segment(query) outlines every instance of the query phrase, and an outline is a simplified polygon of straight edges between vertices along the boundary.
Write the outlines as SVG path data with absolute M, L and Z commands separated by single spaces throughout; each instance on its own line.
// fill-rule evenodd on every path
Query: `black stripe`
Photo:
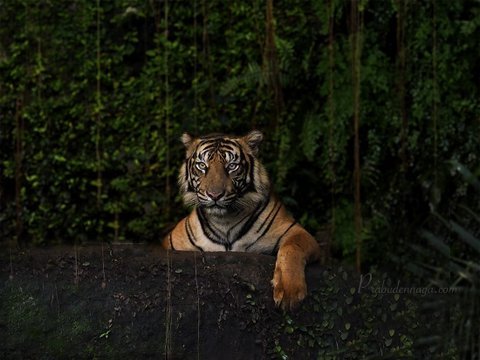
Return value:
M 215 144 L 221 140 L 218 138 L 210 138 L 208 139 L 201 139 L 201 140 L 198 146 L 201 147 L 203 147 L 205 145 L 210 146 L 208 145 Z
M 194 189 L 191 182 L 192 182 L 190 178 L 190 169 L 191 159 L 187 159 L 186 161 L 185 168 L 185 174 L 187 185 L 187 191 L 190 192 L 194 192 Z
M 241 151 L 239 157 L 240 155 L 240 161 L 238 161 L 242 164 L 241 169 L 241 173 L 236 175 L 235 178 L 240 179 L 236 181 L 241 181 L 245 183 L 246 181 L 246 171 L 250 172 L 250 170 L 249 166 L 251 166 L 247 160 L 243 151 Z M 251 181 L 248 188 L 243 184 L 238 186 L 238 190 L 239 189 L 241 193 L 245 193 L 249 191 L 251 187 L 251 190 L 255 190 L 252 186 L 253 183 Z
M 201 216 L 203 216 L 203 220 L 204 219 L 208 229 L 209 229 L 211 233 L 218 243 L 223 244 L 224 244 L 224 240 L 223 242 L 222 240 L 224 237 L 218 234 L 222 232 L 214 225 L 215 224 L 210 223 L 207 216 L 202 212 Z
M 211 150 L 216 148 L 218 147 L 217 142 L 211 142 L 213 143 L 206 145 L 208 144 L 202 144 L 202 149 L 200 153 L 202 156 L 207 152 L 211 151 Z
M 277 240 L 273 249 L 272 250 L 271 255 L 273 255 L 278 251 L 278 247 L 281 240 L 284 236 L 297 222 L 298 221 L 294 221 L 285 231 Z
M 247 250 L 261 239 L 263 238 L 266 233 L 267 233 L 276 217 L 279 211 L 282 206 L 281 202 L 277 208 L 277 210 L 271 219 L 269 223 L 265 229 L 259 237 L 252 243 L 247 246 L 246 249 Z M 276 204 L 279 203 L 278 200 Z M 259 231 L 258 229 L 257 234 Z M 271 212 L 269 215 L 270 216 Z M 273 209 L 272 210 L 273 212 Z M 268 217 L 267 218 L 268 220 Z M 262 225 L 263 227 L 263 224 Z
M 261 237 L 257 238 L 254 242 L 250 243 L 247 247 L 246 245 L 245 251 L 247 251 L 261 239 Z
M 211 241 L 216 244 L 225 245 L 225 242 L 217 239 L 221 239 L 213 230 L 208 222 L 208 221 L 200 208 L 196 208 L 199 221 L 201 225 L 202 230 L 206 237 Z M 216 239 L 212 237 L 212 235 L 216 237 Z
M 240 224 L 245 220 L 253 215 L 253 213 L 250 213 L 248 214 L 240 219 L 240 220 L 230 227 L 231 228 L 227 231 L 227 235 L 226 235 L 229 240 L 231 232 L 232 231 Z M 243 230 L 243 227 L 242 228 Z
M 196 245 L 193 232 L 190 226 L 188 218 L 188 216 L 185 221 L 185 227 L 188 239 L 193 246 L 203 252 L 203 249 L 197 245 Z
M 252 155 L 249 155 L 250 165 L 250 183 L 249 190 L 255 192 L 257 190 L 255 186 L 254 171 L 255 164 L 254 159 Z M 251 187 L 251 190 L 250 189 Z
M 239 144 L 236 142 L 232 140 L 226 139 L 221 139 L 221 142 L 222 144 L 234 146 L 235 148 L 239 148 Z
M 189 175 L 189 160 L 187 160 L 189 159 L 185 160 L 185 181 L 187 181 L 188 183 Z
M 208 137 L 204 137 L 200 138 L 201 142 L 198 145 L 198 147 L 203 147 L 204 149 L 207 147 L 214 147 L 218 148 L 224 146 L 232 146 L 236 149 L 240 148 L 240 146 L 236 141 L 223 138 L 220 136 L 210 136 Z
M 260 237 L 262 237 L 267 233 L 276 217 L 279 211 L 282 206 L 282 204 L 280 203 L 277 209 L 277 210 L 270 221 L 268 225 L 263 232 Z
M 205 145 L 201 145 L 202 148 L 198 155 L 198 159 L 205 160 L 205 158 L 207 160 L 211 159 L 211 156 L 215 153 L 218 148 L 218 144 L 215 142 L 213 142 L 213 143 Z M 207 158 L 206 158 L 206 154 L 209 153 L 209 157 Z
M 246 251 L 249 249 L 260 240 L 261 240 L 268 231 L 270 228 L 281 207 L 281 203 L 275 214 L 271 220 L 269 224 L 262 234 L 252 243 L 248 245 L 245 249 Z M 285 231 L 285 233 L 281 235 L 281 237 L 285 234 L 296 221 Z
M 215 152 L 221 148 L 226 148 L 230 150 L 233 152 L 241 147 L 239 145 L 237 142 L 231 140 L 215 137 L 213 138 L 209 138 L 202 141 L 202 142 L 197 146 L 202 148 L 202 152 L 200 153 L 214 149 Z
M 236 152 L 234 151 L 238 149 L 238 146 L 234 146 L 229 144 L 222 143 L 220 147 L 221 150 L 227 150 L 227 152 L 234 153 Z
M 279 201 L 277 200 L 276 200 L 273 207 L 272 208 L 270 212 L 267 216 L 264 221 L 261 225 L 257 230 L 257 233 L 261 231 L 261 230 L 268 220 L 272 214 L 277 205 Z
M 257 207 L 253 212 L 251 216 L 245 224 L 243 225 L 236 238 L 232 243 L 235 242 L 241 238 L 251 229 L 254 224 L 258 219 L 258 218 L 263 212 L 266 208 L 269 203 L 270 203 L 270 199 L 269 199 L 264 203 L 260 203 Z
M 171 249 L 176 250 L 173 244 L 172 237 L 172 232 L 170 232 L 169 237 L 169 238 Z

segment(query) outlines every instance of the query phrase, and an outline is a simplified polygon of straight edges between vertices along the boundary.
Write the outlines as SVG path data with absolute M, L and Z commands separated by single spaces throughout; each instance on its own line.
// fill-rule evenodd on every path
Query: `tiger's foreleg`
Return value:
M 273 295 L 275 304 L 285 310 L 294 308 L 300 302 L 304 299 L 307 293 L 307 287 L 305 279 L 305 268 L 306 264 L 320 259 L 321 255 L 320 246 L 312 236 L 305 230 L 299 227 L 293 231 L 283 240 L 278 251 L 274 274 L 272 281 L 273 289 Z

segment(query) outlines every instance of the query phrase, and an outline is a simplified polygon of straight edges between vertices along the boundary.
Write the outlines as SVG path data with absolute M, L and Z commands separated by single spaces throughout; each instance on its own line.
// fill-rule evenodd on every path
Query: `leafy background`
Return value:
M 184 130 L 198 135 L 210 132 L 244 133 L 255 127 L 267 135 L 261 155 L 277 191 L 292 212 L 313 233 L 330 232 L 334 256 L 352 263 L 359 254 L 362 265 L 388 264 L 394 256 L 400 263 L 411 255 L 411 245 L 424 242 L 418 230 L 426 227 L 435 232 L 440 226 L 431 216 L 434 211 L 450 217 L 460 203 L 478 207 L 478 198 L 449 161 L 454 160 L 479 176 L 480 72 L 480 11 L 478 1 L 364 1 L 316 0 L 229 2 L 213 0 L 20 1 L 0 0 L 0 239 L 39 245 L 104 241 L 158 243 L 165 231 L 186 213 L 177 194 L 176 174 L 184 153 L 178 138 Z M 360 176 L 355 179 L 355 165 L 360 166 Z

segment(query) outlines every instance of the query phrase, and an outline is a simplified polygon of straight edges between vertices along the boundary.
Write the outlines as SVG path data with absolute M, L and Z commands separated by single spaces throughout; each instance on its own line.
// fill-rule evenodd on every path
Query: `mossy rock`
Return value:
M 57 358 L 63 356 L 78 358 L 113 358 L 128 356 L 145 358 L 165 356 L 172 358 L 238 359 L 253 358 L 292 358 L 351 359 L 389 356 L 393 358 L 418 356 L 414 348 L 415 334 L 418 327 L 418 304 L 412 296 L 375 292 L 386 280 L 381 274 L 373 274 L 369 284 L 352 270 L 336 266 L 311 265 L 307 267 L 308 296 L 301 307 L 291 312 L 284 312 L 274 307 L 270 282 L 273 273 L 275 257 L 243 253 L 208 253 L 172 252 L 168 254 L 155 248 L 139 246 L 133 247 L 122 246 L 103 249 L 96 247 L 60 248 L 14 252 L 11 259 L 5 254 L 0 256 L 1 273 L 0 294 L 0 327 L 1 337 L 0 354 L 2 358 Z

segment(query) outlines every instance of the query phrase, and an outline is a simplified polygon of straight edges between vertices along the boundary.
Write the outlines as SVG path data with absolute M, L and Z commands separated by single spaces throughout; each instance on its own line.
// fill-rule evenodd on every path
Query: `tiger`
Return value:
M 294 309 L 306 296 L 305 265 L 321 259 L 321 250 L 318 243 L 287 211 L 284 205 L 274 193 L 266 170 L 258 158 L 259 147 L 264 137 L 262 132 L 253 130 L 244 136 L 234 136 L 216 133 L 196 138 L 185 132 L 181 138 L 186 150 L 185 160 L 180 168 L 178 179 L 181 194 L 185 205 L 193 208 L 190 214 L 180 221 L 162 240 L 163 249 L 171 250 L 209 252 L 214 251 L 238 251 L 277 255 L 272 282 L 273 287 L 273 299 L 276 306 L 286 310 Z

